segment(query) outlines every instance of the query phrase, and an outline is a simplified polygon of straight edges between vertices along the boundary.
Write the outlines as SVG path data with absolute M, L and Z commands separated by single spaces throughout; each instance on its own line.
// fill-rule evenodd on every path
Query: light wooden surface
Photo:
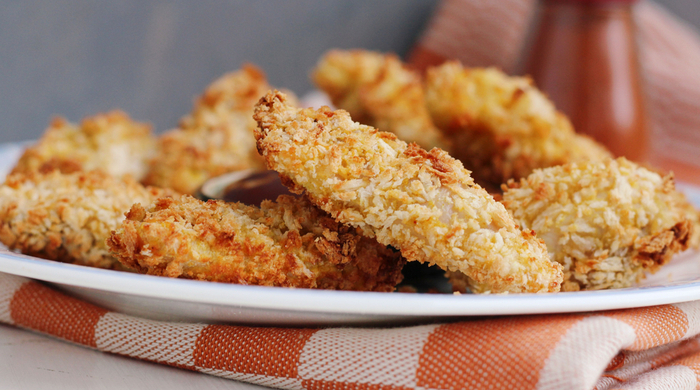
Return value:
M 54 390 L 111 389 L 150 390 L 157 389 L 180 390 L 203 390 L 216 389 L 257 390 L 263 387 L 225 379 L 100 352 L 0 323 L 0 389 L 50 389 Z

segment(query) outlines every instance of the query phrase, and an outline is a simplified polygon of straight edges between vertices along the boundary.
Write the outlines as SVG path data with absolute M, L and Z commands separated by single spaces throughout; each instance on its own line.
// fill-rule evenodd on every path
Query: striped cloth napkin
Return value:
M 644 74 L 650 130 L 652 163 L 660 167 L 676 169 L 682 179 L 700 183 L 700 179 L 689 173 L 700 168 L 700 36 L 695 29 L 652 1 L 641 1 L 635 5 L 640 61 Z M 419 69 L 438 64 L 447 59 L 458 59 L 465 65 L 474 67 L 495 66 L 509 72 L 514 72 L 536 7 L 537 0 L 443 0 L 423 35 L 411 54 L 409 61 Z
M 370 390 L 409 389 L 649 389 L 697 389 L 700 385 L 700 301 L 671 305 L 597 313 L 479 318 L 450 323 L 388 328 L 271 328 L 159 322 L 112 312 L 65 295 L 44 285 L 21 277 L 0 273 L 0 322 L 31 330 L 98 350 L 218 376 L 281 389 L 347 389 Z

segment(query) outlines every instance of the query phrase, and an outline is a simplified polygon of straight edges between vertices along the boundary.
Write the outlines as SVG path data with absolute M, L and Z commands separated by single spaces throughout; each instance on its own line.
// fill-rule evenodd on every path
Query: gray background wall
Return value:
M 115 108 L 121 108 L 137 119 L 152 122 L 158 133 L 176 125 L 179 118 L 190 110 L 192 99 L 213 79 L 249 60 L 264 69 L 273 85 L 288 88 L 302 95 L 311 88 L 307 74 L 322 53 L 333 47 L 347 48 L 358 47 L 405 54 L 416 39 L 437 4 L 437 0 L 321 0 L 285 1 L 269 0 L 247 1 L 203 0 L 199 1 L 129 0 L 102 2 L 83 0 L 0 0 L 0 142 L 30 139 L 40 136 L 52 115 L 60 114 L 75 122 L 84 116 Z M 665 5 L 694 24 L 700 25 L 700 0 L 664 0 Z

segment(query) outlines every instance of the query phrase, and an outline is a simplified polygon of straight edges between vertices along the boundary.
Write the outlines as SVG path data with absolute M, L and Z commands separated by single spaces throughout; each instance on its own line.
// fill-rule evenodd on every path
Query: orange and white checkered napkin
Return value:
M 700 83 L 700 36 L 696 30 L 652 1 L 640 1 L 635 7 L 639 46 L 639 59 L 643 69 L 651 132 L 651 151 L 655 164 L 662 167 L 683 165 L 690 169 L 700 169 Z M 516 68 L 537 2 L 533 0 L 443 0 L 423 35 L 411 54 L 410 62 L 420 69 L 441 63 L 447 59 L 458 59 L 465 65 L 477 67 L 495 66 L 512 73 Z M 686 175 L 685 180 L 700 181 Z
M 700 385 L 700 302 L 586 314 L 480 318 L 451 323 L 389 328 L 270 328 L 162 322 L 136 318 L 106 310 L 65 295 L 42 284 L 20 277 L 0 273 L 0 322 L 11 324 L 99 350 L 237 380 L 284 389 L 590 389 L 697 389 Z

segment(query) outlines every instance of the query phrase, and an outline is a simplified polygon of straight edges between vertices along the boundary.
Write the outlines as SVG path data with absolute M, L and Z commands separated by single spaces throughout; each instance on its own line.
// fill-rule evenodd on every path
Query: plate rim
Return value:
M 67 285 L 138 297 L 144 297 L 187 302 L 271 310 L 378 316 L 443 317 L 462 317 L 492 315 L 516 315 L 566 313 L 623 309 L 678 303 L 700 299 L 700 281 L 664 286 L 636 287 L 612 290 L 569 292 L 561 292 L 554 294 L 510 294 L 478 295 L 474 294 L 454 295 L 339 291 L 241 285 L 163 277 L 100 269 L 45 260 L 3 250 L 0 254 L 0 272 L 21 276 L 52 283 Z

